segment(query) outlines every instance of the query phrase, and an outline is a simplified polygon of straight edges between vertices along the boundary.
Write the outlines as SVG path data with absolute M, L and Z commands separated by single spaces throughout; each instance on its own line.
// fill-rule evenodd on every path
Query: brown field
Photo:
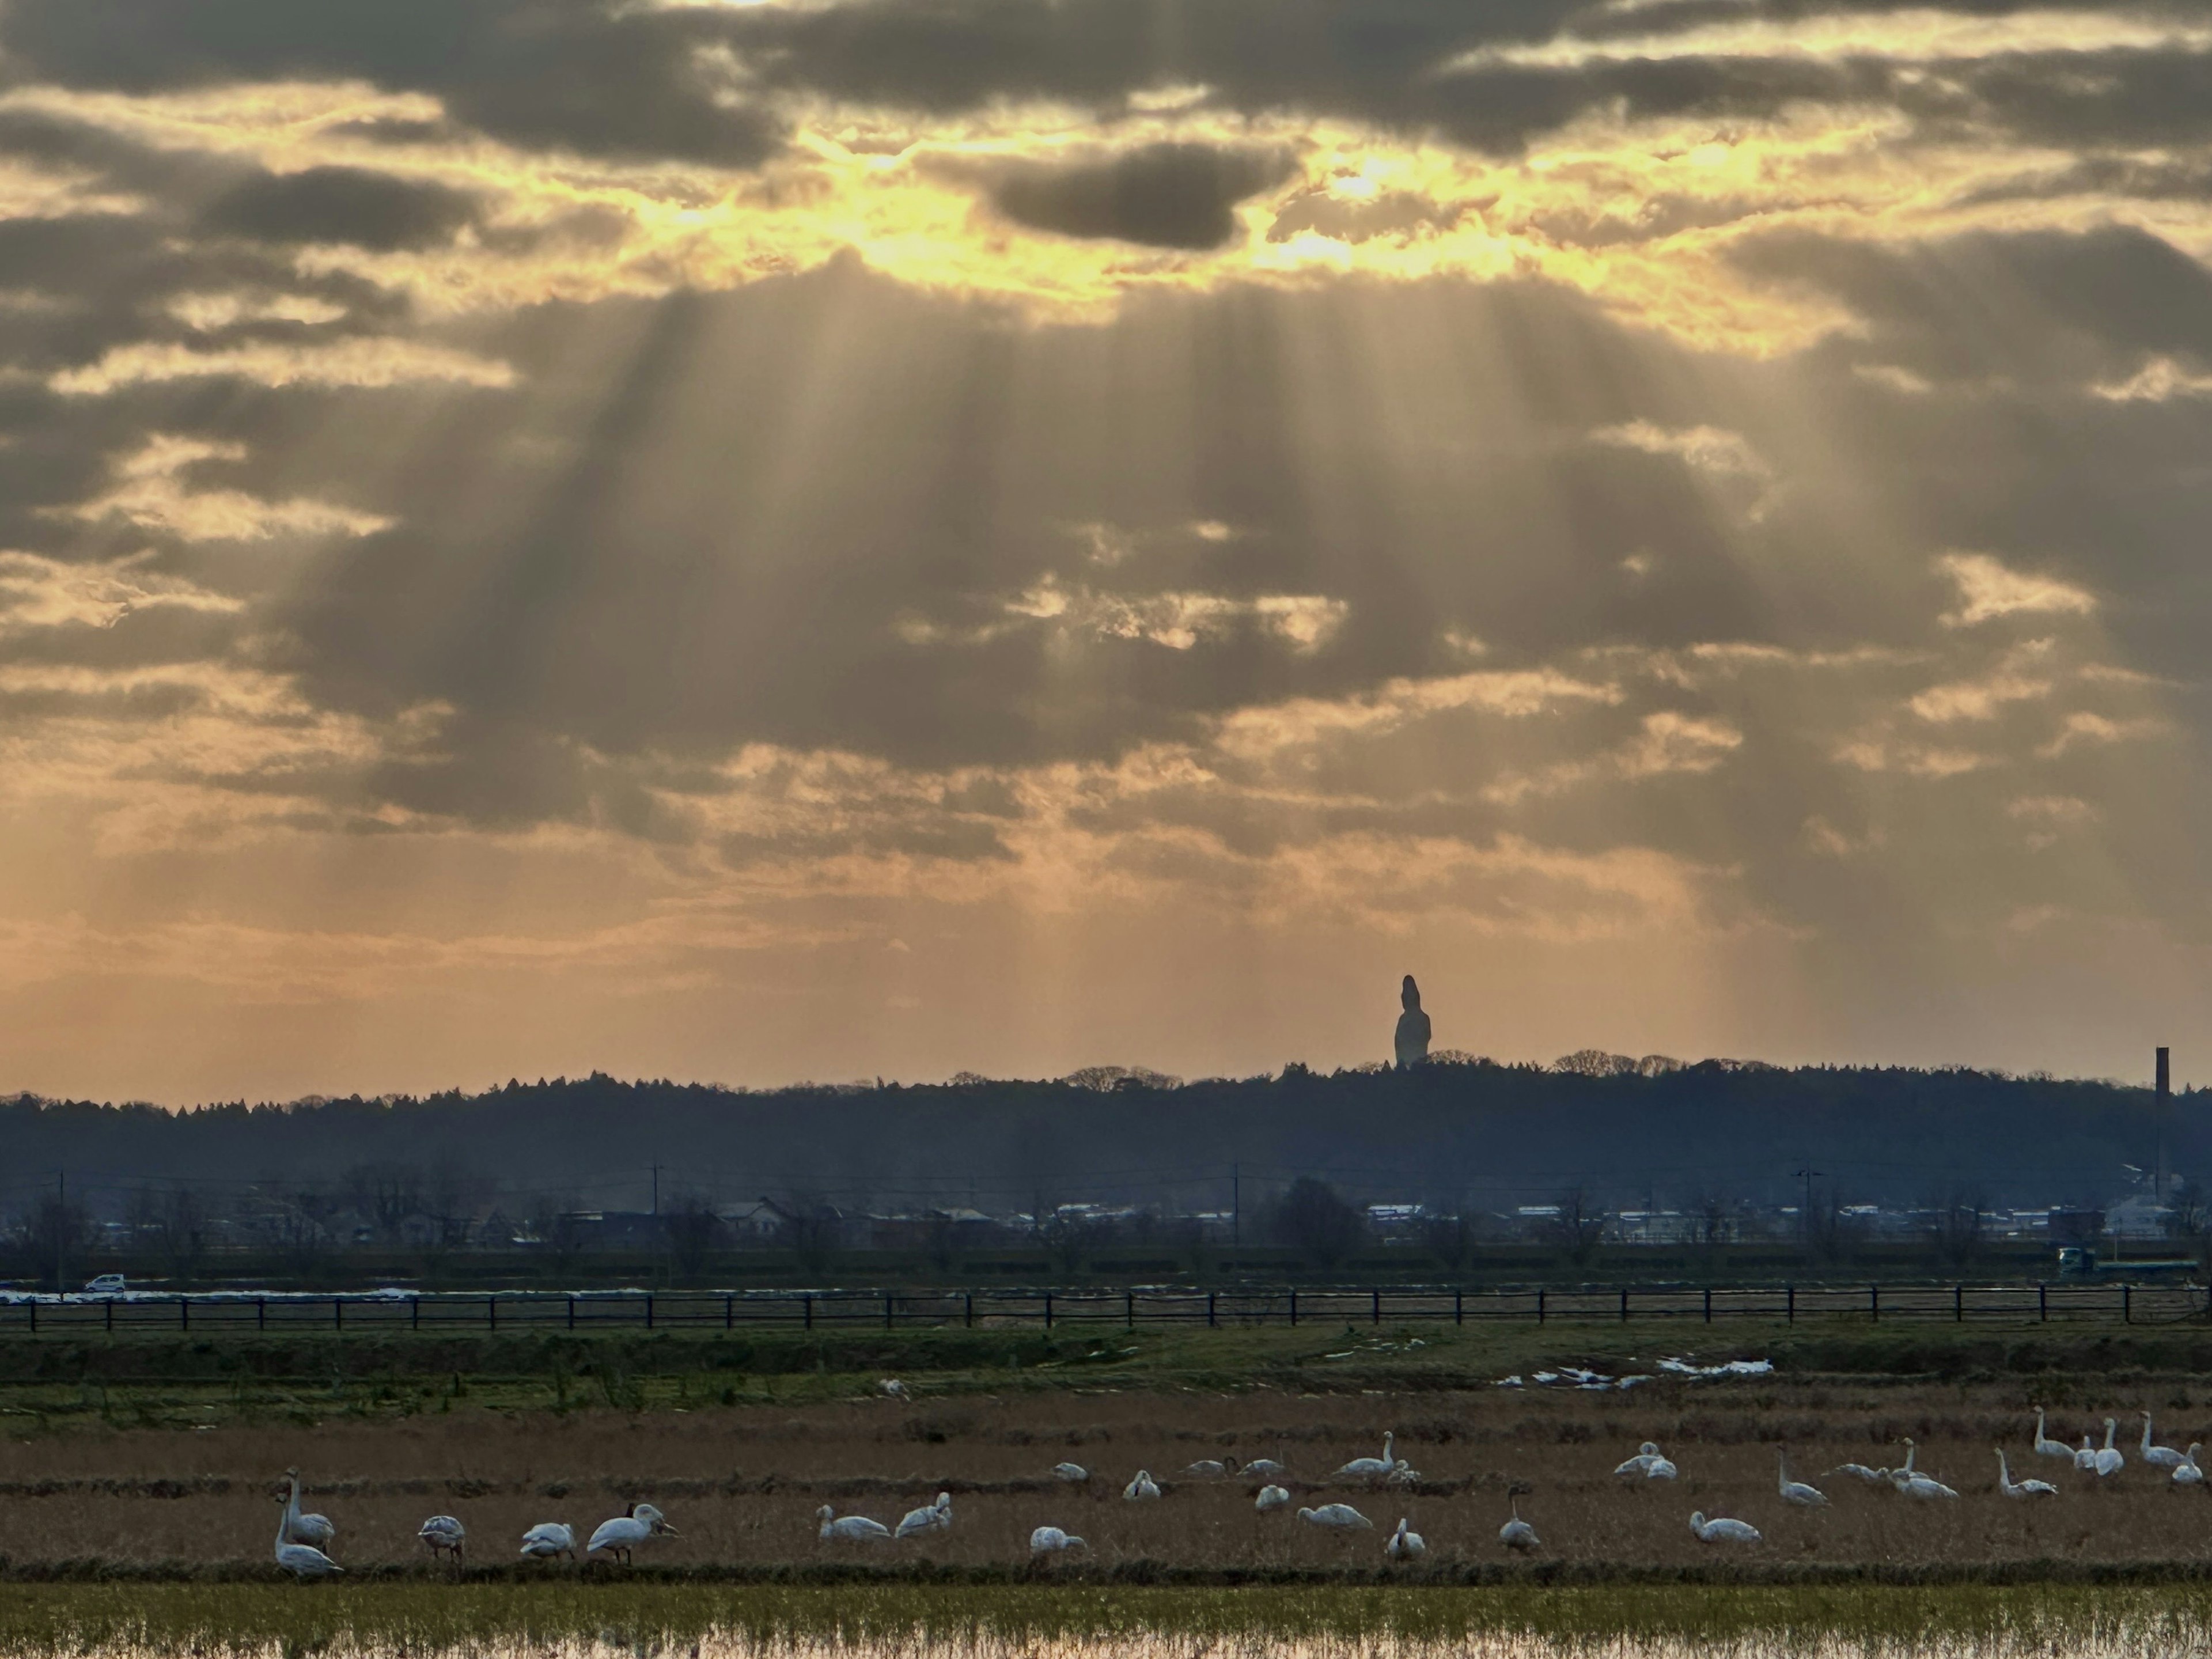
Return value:
M 1101 1565 L 1151 1561 L 1191 1568 L 1371 1568 L 1400 1514 L 1429 1540 L 1431 1565 L 1505 1559 L 1496 1536 L 1511 1486 L 1544 1540 L 1541 1559 L 1656 1568 L 1723 1561 L 1777 1565 L 2171 1562 L 2212 1559 L 2212 1500 L 2136 1463 L 2104 1484 L 2028 1451 L 2033 1418 L 2021 1382 L 1949 1385 L 1763 1379 L 1757 1382 L 1658 1383 L 1627 1395 L 1495 1390 L 1312 1395 L 1278 1392 L 1081 1392 L 646 1413 L 455 1411 L 408 1419 L 179 1431 L 88 1428 L 10 1443 L 0 1464 L 0 1556 L 18 1571 L 66 1562 L 219 1564 L 265 1561 L 276 1521 L 273 1478 L 291 1462 L 307 1472 L 310 1507 L 337 1523 L 337 1559 L 356 1567 L 423 1559 L 414 1530 L 435 1511 L 461 1516 L 484 1563 L 507 1563 L 527 1524 L 562 1518 L 586 1532 L 632 1498 L 658 1502 L 681 1532 L 639 1558 L 672 1567 L 853 1561 L 972 1565 L 1020 1561 L 1030 1528 L 1047 1522 L 1085 1535 Z M 1225 1452 L 1287 1462 L 1298 1503 L 1350 1500 L 1376 1522 L 1373 1534 L 1336 1534 L 1252 1509 L 1248 1482 L 1182 1479 L 1187 1463 Z M 1905 1434 L 1920 1443 L 1919 1466 L 1960 1490 L 1959 1502 L 1919 1503 L 1836 1477 L 1827 1512 L 1792 1510 L 1776 1493 L 1776 1451 L 1787 1445 L 1794 1476 L 1813 1479 L 1845 1460 L 1888 1465 Z M 918 1541 L 870 1546 L 819 1544 L 812 1513 L 824 1501 L 890 1522 L 943 1488 L 955 1494 L 953 1529 Z M 1364 1492 L 1327 1478 L 1351 1456 L 1377 1453 L 1386 1428 L 1425 1479 L 1414 1492 Z M 2166 1444 L 2212 1438 L 2212 1412 L 2167 1382 L 2140 1389 Z M 1660 1441 L 1683 1470 L 1674 1484 L 1620 1481 L 1610 1470 L 1644 1437 Z M 1751 1549 L 1700 1544 L 1686 1524 L 1693 1508 L 1752 1521 L 1767 1537 Z M 2011 1450 L 2016 1480 L 2036 1474 L 2061 1485 L 2059 1498 L 2008 1503 L 1994 1491 L 1997 1443 Z M 1155 1504 L 1123 1501 L 1121 1485 L 1143 1466 L 1169 1489 Z M 1064 1457 L 1096 1471 L 1087 1490 L 1064 1486 L 1048 1474 Z M 2071 1407 L 2053 1419 L 2053 1433 L 2078 1439 L 2089 1411 Z M 2121 1415 L 2124 1447 L 2135 1400 L 2111 1399 L 2094 1413 Z

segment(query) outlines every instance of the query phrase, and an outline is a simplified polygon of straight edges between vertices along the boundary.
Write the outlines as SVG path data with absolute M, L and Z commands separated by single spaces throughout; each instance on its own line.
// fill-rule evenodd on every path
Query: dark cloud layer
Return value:
M 1237 204 L 1284 178 L 1289 167 L 1280 157 L 1188 144 L 1160 143 L 1096 163 L 1048 169 L 1026 169 L 1000 183 L 994 197 L 1000 210 L 1023 225 L 1070 236 L 1105 238 L 1159 246 L 1205 249 L 1228 240 L 1235 227 L 1231 210 Z
M 203 222 L 211 231 L 281 243 L 349 243 L 374 251 L 419 247 L 446 241 L 473 216 L 474 204 L 467 195 L 442 186 L 405 181 L 364 169 L 323 166 L 289 174 L 256 178 L 228 191 L 210 204 Z

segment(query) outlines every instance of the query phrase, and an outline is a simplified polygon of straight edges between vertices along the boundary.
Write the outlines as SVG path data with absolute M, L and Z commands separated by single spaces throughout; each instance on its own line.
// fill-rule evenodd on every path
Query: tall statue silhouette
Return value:
M 1396 1065 L 1401 1071 L 1422 1063 L 1427 1059 L 1431 1034 L 1430 1017 L 1421 1008 L 1419 992 L 1412 975 L 1405 975 L 1401 989 L 1402 1012 L 1395 1027 L 1395 1045 Z

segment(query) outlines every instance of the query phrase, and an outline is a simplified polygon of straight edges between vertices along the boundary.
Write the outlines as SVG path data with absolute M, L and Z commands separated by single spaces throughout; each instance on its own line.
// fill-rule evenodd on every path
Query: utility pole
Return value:
M 1241 1248 L 1241 1164 L 1232 1163 L 1232 1247 Z
M 1809 1250 L 1811 1243 L 1812 1181 L 1823 1174 L 1807 1167 L 1792 1173 L 1803 1182 L 1803 1195 L 1801 1211 L 1801 1242 Z
M 57 1171 L 58 1200 L 56 1218 L 56 1269 L 58 1294 L 64 1294 L 66 1290 L 65 1254 L 67 1229 L 66 1172 L 64 1168 Z
M 656 1218 L 659 1214 L 659 1166 L 657 1162 L 651 1165 L 652 1196 L 652 1212 Z
M 2165 1200 L 2166 1182 L 2166 1164 L 2164 1135 L 2171 1093 L 2170 1082 L 2169 1048 L 2160 1045 L 2155 1050 L 2155 1094 L 2154 1108 L 2156 1147 L 2154 1179 L 2154 1202 L 2162 1204 Z

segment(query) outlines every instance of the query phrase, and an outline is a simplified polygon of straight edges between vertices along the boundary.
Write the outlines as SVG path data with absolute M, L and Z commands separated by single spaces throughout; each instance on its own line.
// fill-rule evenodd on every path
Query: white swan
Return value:
M 1420 1534 L 1410 1531 L 1407 1518 L 1402 1516 L 1385 1546 L 1386 1558 L 1394 1560 L 1411 1559 L 1425 1553 L 1425 1543 Z
M 1247 1478 L 1272 1480 L 1285 1474 L 1286 1466 L 1277 1459 L 1266 1457 L 1251 1460 L 1242 1466 L 1241 1473 Z
M 2085 1432 L 2081 1446 L 2073 1453 L 2075 1468 L 2080 1472 L 2095 1474 L 2098 1455 L 2090 1435 Z
M 1226 1456 L 1221 1459 L 1211 1459 L 1200 1460 L 1188 1466 L 1183 1472 L 1185 1475 L 1194 1478 L 1221 1478 L 1236 1474 L 1240 1467 L 1234 1456 Z
M 1423 1479 L 1420 1472 L 1412 1468 L 1408 1460 L 1399 1459 L 1391 1472 L 1384 1477 L 1382 1484 L 1387 1487 L 1408 1488 L 1419 1485 Z
M 2154 1467 L 2171 1469 L 2179 1467 L 2185 1460 L 2182 1453 L 2173 1449 L 2152 1443 L 2152 1414 L 2147 1410 L 2141 1413 L 2143 1419 L 2143 1430 L 2141 1448 L 2141 1455 L 2144 1462 Z
M 545 1522 L 534 1525 L 524 1534 L 520 1554 L 524 1559 L 550 1559 L 559 1555 L 567 1555 L 573 1562 L 575 1559 L 575 1534 L 573 1528 L 565 1522 Z
M 417 1535 L 431 1551 L 434 1559 L 445 1553 L 450 1553 L 457 1565 L 461 1563 L 465 1553 L 465 1529 L 461 1521 L 449 1515 L 438 1515 L 425 1520 Z
M 2118 1449 L 2115 1443 L 2117 1427 L 2116 1419 L 2108 1417 L 2106 1420 L 2106 1443 L 2104 1447 L 2094 1454 L 2094 1469 L 2099 1478 L 2108 1478 L 2120 1472 L 2124 1464 L 2124 1455 Z
M 1655 1456 L 1647 1465 L 1644 1472 L 1646 1480 L 1675 1480 L 1679 1473 L 1676 1464 L 1666 1456 Z
M 1787 1474 L 1786 1453 L 1778 1452 L 1779 1468 L 1779 1494 L 1785 1502 L 1802 1507 L 1825 1507 L 1829 1504 L 1826 1495 L 1812 1485 L 1791 1480 Z
M 1501 1544 L 1510 1549 L 1523 1552 L 1540 1547 L 1540 1541 L 1533 1526 L 1517 1516 L 1517 1496 L 1510 1496 L 1509 1499 L 1510 1519 L 1501 1526 L 1498 1534 Z
M 1626 1460 L 1616 1467 L 1613 1473 L 1617 1477 L 1645 1477 L 1651 1462 L 1656 1460 L 1663 1461 L 1656 1443 L 1647 1441 L 1642 1443 L 1638 1454 Z
M 1886 1468 L 1874 1468 L 1853 1462 L 1838 1467 L 1827 1472 L 1828 1476 L 1847 1475 L 1870 1484 L 1885 1484 L 1890 1480 L 1892 1472 Z
M 307 1544 L 326 1551 L 334 1538 L 334 1527 L 327 1517 L 319 1514 L 301 1514 L 299 1508 L 300 1473 L 295 1467 L 285 1471 L 290 1487 L 283 1523 L 285 1538 L 289 1541 Z
M 634 1504 L 627 1507 L 624 1515 L 606 1520 L 593 1532 L 586 1547 L 586 1556 L 604 1551 L 619 1559 L 625 1566 L 631 1565 L 631 1550 L 656 1535 L 681 1536 L 656 1507 L 649 1504 Z
M 1385 1431 L 1382 1455 L 1380 1458 L 1364 1457 L 1352 1459 L 1335 1472 L 1338 1478 L 1368 1479 L 1387 1476 L 1397 1467 L 1394 1451 L 1394 1431 Z
M 1077 1483 L 1088 1481 L 1091 1478 L 1091 1472 L 1083 1466 L 1071 1462 L 1064 1462 L 1055 1465 L 1052 1471 L 1054 1476 L 1060 1480 Z
M 1070 1534 L 1057 1527 L 1047 1525 L 1036 1528 L 1030 1535 L 1030 1547 L 1033 1555 L 1056 1553 L 1075 1548 L 1088 1548 L 1085 1540 L 1079 1536 Z
M 1343 1529 L 1371 1529 L 1372 1522 L 1351 1505 L 1341 1503 L 1333 1503 L 1316 1508 L 1300 1508 L 1297 1512 L 1298 1518 L 1315 1525 Z
M 1996 1454 L 2000 1466 L 1999 1491 L 2007 1498 L 2020 1499 L 2037 1496 L 2057 1494 L 2056 1486 L 2048 1481 L 2033 1479 L 2021 1482 L 2014 1482 L 2010 1476 L 2006 1455 L 2002 1448 L 1997 1448 Z
M 902 1518 L 896 1529 L 895 1537 L 902 1539 L 933 1531 L 949 1529 L 951 1519 L 950 1493 L 941 1491 L 932 1504 L 910 1510 Z
M 892 1537 L 891 1528 L 869 1517 L 855 1515 L 836 1517 L 833 1506 L 826 1504 L 817 1509 L 817 1516 L 819 1522 L 818 1537 L 823 1540 L 860 1541 L 879 1541 Z
M 1287 1489 L 1279 1485 L 1268 1484 L 1261 1489 L 1255 1499 L 1255 1507 L 1256 1511 L 1265 1513 L 1291 1503 L 1291 1495 Z
M 895 1378 L 884 1378 L 879 1382 L 879 1391 L 884 1396 L 902 1400 L 909 1400 L 911 1396 L 906 1386 L 901 1380 Z
M 274 1547 L 274 1559 L 279 1566 L 294 1573 L 296 1578 L 319 1577 L 343 1572 L 343 1569 L 321 1550 L 309 1545 L 291 1541 L 288 1536 L 288 1525 L 296 1502 L 282 1513 Z M 296 1479 L 294 1475 L 295 1497 L 296 1500 Z
M 1762 1535 L 1756 1528 L 1747 1522 L 1732 1518 L 1718 1517 L 1709 1520 L 1700 1512 L 1693 1512 L 1690 1518 L 1690 1525 L 1693 1532 L 1702 1541 L 1755 1543 L 1762 1541 Z
M 2045 1432 L 2045 1410 L 2039 1407 L 2036 1415 L 2036 1427 L 2033 1449 L 2036 1454 L 2069 1459 L 2075 1456 L 2074 1449 L 2063 1442 L 2049 1438 Z
M 2182 1484 L 2203 1484 L 2206 1476 L 2197 1462 L 2197 1455 L 2203 1443 L 2192 1443 L 2183 1462 L 2173 1468 L 2172 1478 L 2173 1481 Z
M 1130 1501 L 1145 1501 L 1158 1499 L 1161 1496 L 1161 1489 L 1147 1470 L 1140 1469 L 1124 1489 L 1124 1498 Z

